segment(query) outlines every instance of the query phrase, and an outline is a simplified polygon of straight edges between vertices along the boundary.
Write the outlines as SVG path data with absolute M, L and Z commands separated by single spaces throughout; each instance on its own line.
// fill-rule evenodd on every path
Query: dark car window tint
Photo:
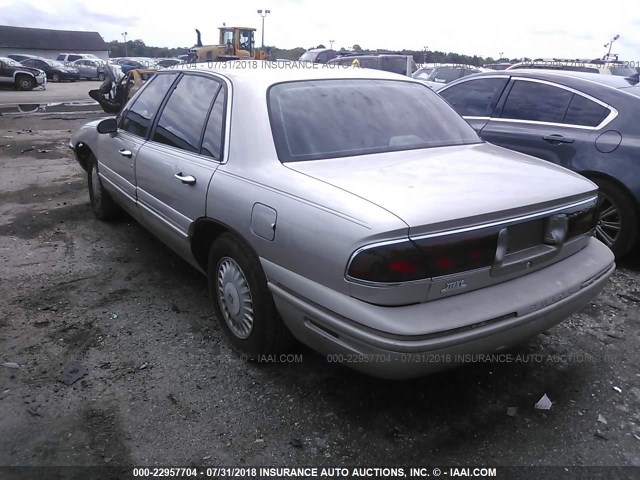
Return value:
M 124 115 L 120 128 L 133 134 L 138 136 L 145 137 L 154 117 L 168 89 L 175 79 L 175 75 L 158 75 L 146 83 L 144 89 L 137 98 L 131 108 Z
M 590 126 L 594 127 L 600 124 L 609 113 L 610 110 L 580 95 L 574 94 L 563 123 L 568 124 Z
M 573 95 L 572 92 L 552 86 L 535 82 L 523 81 L 515 81 L 504 106 L 501 114 L 502 118 L 549 122 L 556 123 L 562 123 Z
M 364 80 L 330 80 L 289 82 L 273 86 L 269 92 L 269 111 L 277 152 L 281 161 L 298 161 L 331 158 L 450 145 L 476 143 L 480 141 L 474 130 L 437 95 L 426 86 L 412 82 L 368 79 Z
M 221 90 L 216 99 L 208 120 L 202 145 L 201 153 L 212 157 L 217 160 L 222 160 L 223 138 L 223 130 L 225 114 L 224 108 L 225 102 L 225 91 Z
M 439 93 L 461 116 L 471 116 L 490 117 L 504 88 L 508 81 L 508 78 L 487 78 L 467 81 L 451 87 Z
M 162 112 L 153 136 L 152 140 L 161 143 L 185 150 L 189 152 L 197 152 L 203 128 L 209 108 L 220 86 L 215 80 L 200 76 L 186 75 L 178 83 Z

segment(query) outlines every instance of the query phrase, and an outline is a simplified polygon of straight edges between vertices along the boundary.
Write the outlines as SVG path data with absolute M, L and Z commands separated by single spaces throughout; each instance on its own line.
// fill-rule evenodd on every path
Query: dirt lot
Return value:
M 624 261 L 598 300 L 559 326 L 514 351 L 523 361 L 478 363 L 411 382 L 394 383 L 372 379 L 327 362 L 325 358 L 299 345 L 293 362 L 247 364 L 231 352 L 212 314 L 205 279 L 130 219 L 108 224 L 95 220 L 89 207 L 85 176 L 66 146 L 71 131 L 99 114 L 83 112 L 79 114 L 1 115 L 0 121 L 0 349 L 0 383 L 0 465 L 557 465 L 640 466 L 640 375 L 637 362 L 640 343 L 640 254 Z M 554 402 L 550 411 L 532 408 L 545 393 Z

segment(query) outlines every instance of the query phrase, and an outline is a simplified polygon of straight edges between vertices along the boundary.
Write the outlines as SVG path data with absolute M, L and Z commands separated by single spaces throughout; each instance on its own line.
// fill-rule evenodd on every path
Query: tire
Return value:
M 213 298 L 215 314 L 222 328 L 229 338 L 233 348 L 251 359 L 256 359 L 258 355 L 283 353 L 289 349 L 293 342 L 293 337 L 278 314 L 263 271 L 258 258 L 254 251 L 240 239 L 231 233 L 226 233 L 217 238 L 210 249 L 208 264 L 209 289 Z M 244 317 L 244 323 L 240 321 Z
M 60 75 L 56 73 L 55 72 L 52 76 L 52 82 L 56 82 L 56 83 L 61 81 Z
M 27 75 L 18 75 L 15 80 L 16 84 L 16 87 L 20 90 L 24 91 L 28 91 L 34 89 L 37 85 L 36 79 Z
M 105 80 L 105 74 L 101 72 L 100 72 L 98 76 L 98 80 L 102 82 Z
M 604 179 L 596 178 L 591 180 L 599 186 L 599 220 L 596 227 L 595 236 L 612 250 L 616 258 L 620 258 L 630 251 L 635 245 L 638 239 L 638 214 L 634 203 L 622 189 L 614 183 Z
M 87 161 L 87 169 L 88 185 L 90 201 L 93 212 L 96 217 L 101 220 L 112 220 L 118 218 L 121 212 L 120 207 L 115 203 L 110 195 L 104 187 L 101 180 L 98 175 L 98 170 L 96 158 L 94 156 Z

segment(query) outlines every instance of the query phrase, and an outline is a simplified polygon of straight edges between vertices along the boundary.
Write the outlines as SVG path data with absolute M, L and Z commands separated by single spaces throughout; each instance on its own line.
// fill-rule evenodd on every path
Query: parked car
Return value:
M 336 58 L 337 54 L 335 50 L 331 49 L 321 48 L 317 48 L 315 49 L 311 49 L 305 52 L 299 59 L 299 61 L 306 62 L 325 64 L 330 60 Z
M 151 58 L 141 57 L 128 57 L 118 59 L 117 63 L 122 68 L 122 72 L 125 73 L 133 69 L 157 69 L 158 65 L 155 60 Z
M 38 86 L 46 87 L 46 76 L 43 71 L 35 68 L 29 68 L 10 58 L 4 57 L 0 57 L 0 83 L 5 84 L 13 84 L 18 90 L 32 90 Z
M 630 66 L 628 62 L 615 62 L 595 60 L 590 61 L 578 60 L 562 60 L 552 59 L 544 60 L 540 59 L 535 61 L 517 63 L 509 67 L 508 70 L 529 69 L 558 70 L 619 76 L 627 78 L 629 84 L 636 84 L 639 80 L 638 72 Z
M 452 64 L 441 64 L 433 69 L 429 75 L 425 80 L 420 79 L 422 82 L 431 88 L 437 90 L 444 84 L 446 84 L 463 77 L 484 71 L 484 69 L 470 65 Z
M 156 62 L 159 67 L 161 67 L 165 68 L 175 66 L 185 62 L 178 58 L 163 58 L 161 59 L 156 59 Z
M 105 69 L 104 62 L 99 60 L 83 59 L 79 59 L 71 63 L 72 68 L 78 69 L 79 78 L 92 79 L 96 79 L 101 81 L 105 81 Z
M 52 60 L 32 59 L 28 59 L 21 62 L 20 63 L 25 66 L 39 69 L 44 71 L 48 80 L 55 82 L 60 82 L 65 80 L 74 81 L 80 79 L 78 70 L 74 68 L 68 67 L 57 61 Z
M 98 219 L 111 219 L 122 208 L 208 277 L 217 319 L 234 347 L 249 358 L 285 351 L 294 337 L 338 361 L 376 376 L 403 379 L 454 365 L 461 354 L 496 351 L 550 328 L 592 300 L 614 269 L 614 254 L 591 235 L 596 220 L 597 187 L 584 177 L 544 161 L 483 142 L 470 126 L 436 94 L 416 80 L 370 69 L 258 69 L 200 64 L 195 68 L 159 70 L 127 104 L 118 117 L 89 122 L 72 136 L 69 144 L 87 175 L 91 206 Z
M 396 73 L 407 76 L 411 76 L 418 68 L 412 58 L 409 59 L 409 72 L 407 66 L 407 55 L 387 54 L 365 53 L 367 54 L 351 54 L 343 55 L 328 61 L 328 65 L 357 66 L 364 68 L 373 69 Z
M 578 172 L 595 182 L 600 187 L 600 216 L 595 235 L 611 248 L 618 258 L 630 251 L 637 244 L 640 213 L 640 126 L 636 120 L 640 109 L 640 98 L 630 94 L 633 90 L 623 78 L 596 74 L 569 72 L 565 73 L 539 70 L 506 70 L 502 72 L 486 73 L 463 79 L 445 86 L 438 92 L 486 141 L 547 160 Z
M 491 70 L 505 70 L 512 66 L 514 64 L 506 62 L 502 62 L 504 63 L 497 63 L 487 64 L 483 65 L 483 68 Z
M 79 53 L 61 53 L 57 56 L 56 60 L 60 62 L 67 63 L 71 63 L 81 59 L 87 59 L 102 62 L 103 60 L 93 54 Z

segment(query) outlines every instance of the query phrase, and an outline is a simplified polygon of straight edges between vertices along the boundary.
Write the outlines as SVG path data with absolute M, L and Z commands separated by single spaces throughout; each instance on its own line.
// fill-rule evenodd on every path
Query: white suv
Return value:
M 62 62 L 73 62 L 80 59 L 86 59 L 102 61 L 100 58 L 93 54 L 75 53 L 61 53 L 57 56 L 56 60 Z

